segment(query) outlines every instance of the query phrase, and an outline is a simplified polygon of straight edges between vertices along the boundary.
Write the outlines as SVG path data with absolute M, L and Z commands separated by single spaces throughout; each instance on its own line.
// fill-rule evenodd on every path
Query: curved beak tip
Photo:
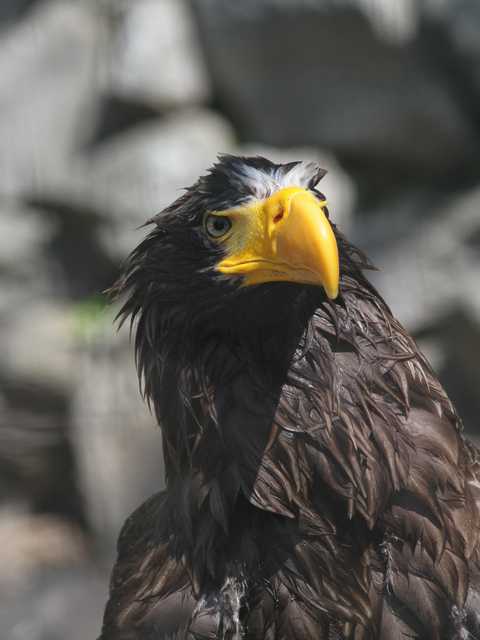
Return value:
M 338 285 L 334 286 L 324 286 L 324 289 L 327 295 L 327 296 L 330 300 L 334 300 L 338 297 L 339 293 L 339 289 Z

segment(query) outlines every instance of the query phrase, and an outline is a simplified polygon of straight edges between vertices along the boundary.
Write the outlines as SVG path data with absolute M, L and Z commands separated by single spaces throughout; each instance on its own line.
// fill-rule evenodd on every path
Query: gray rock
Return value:
M 52 237 L 55 228 L 38 210 L 10 201 L 1 201 L 0 208 L 0 321 L 2 329 L 0 333 L 0 375 L 11 380 L 38 380 L 40 384 L 50 386 L 68 393 L 71 382 L 70 372 L 72 368 L 74 355 L 73 314 L 69 305 L 58 301 L 51 278 L 51 265 L 44 249 Z
M 111 60 L 112 69 L 110 90 L 114 94 L 132 101 L 144 102 L 154 107 L 163 109 L 178 105 L 203 103 L 208 99 L 210 90 L 208 78 L 189 11 L 183 0 L 137 0 L 124 3 L 120 28 L 115 35 Z
M 100 87 L 99 78 L 99 61 L 102 23 L 85 4 L 56 1 L 38 4 L 24 20 L 8 30 L 0 41 L 0 109 L 2 116 L 0 123 L 0 193 L 15 195 L 29 190 L 54 174 L 66 164 L 72 152 L 88 139 L 91 134 Z
M 198 109 L 182 111 L 177 115 L 136 127 L 97 146 L 92 153 L 79 157 L 60 175 L 36 195 L 40 199 L 66 203 L 80 211 L 87 209 L 97 212 L 106 222 L 99 232 L 99 236 L 107 252 L 117 258 L 125 256 L 135 245 L 143 233 L 135 229 L 181 194 L 182 189 L 196 180 L 214 160 L 218 152 L 231 150 L 233 142 L 233 133 L 229 124 L 222 118 L 209 110 Z
M 51 225 L 33 208 L 29 208 L 14 201 L 0 200 L 0 272 L 3 278 L 12 277 L 31 276 L 33 271 L 38 271 L 44 244 L 51 238 L 53 230 Z
M 340 160 L 347 162 L 357 176 L 385 187 L 385 181 L 437 179 L 455 170 L 463 170 L 477 154 L 474 126 L 451 82 L 439 57 L 429 56 L 426 44 L 415 30 L 417 11 L 409 17 L 407 3 L 401 3 L 405 14 L 388 24 L 385 1 L 375 3 L 352 0 L 339 2 L 279 1 L 192 0 L 215 90 L 220 100 L 245 136 L 265 143 L 285 146 L 314 145 L 331 150 Z M 399 29 L 396 40 L 392 36 L 395 23 Z M 376 7 L 374 14 L 367 7 Z
M 478 285 L 480 274 L 480 255 L 476 239 L 480 238 L 480 188 L 462 194 L 450 196 L 413 192 L 393 201 L 387 202 L 363 218 L 356 231 L 357 243 L 367 251 L 379 271 L 370 276 L 398 315 L 411 331 L 419 331 L 437 322 L 459 309 L 476 318 L 480 325 L 480 292 Z
M 22 304 L 4 313 L 2 320 L 2 336 L 0 340 L 0 349 L 2 364 L 2 371 L 11 378 L 38 380 L 68 394 L 75 383 L 74 375 L 76 355 L 75 330 L 75 314 L 70 304 L 45 299 L 22 299 Z M 25 298 L 30 295 L 26 290 Z
M 3 26 L 2 23 L 8 23 L 8 22 L 18 18 L 36 1 L 34 0 L 3 0 L 0 4 L 0 26 Z
M 0 506 L 10 505 L 13 501 L 37 513 L 55 514 L 78 523 L 82 521 L 83 510 L 78 491 L 74 460 L 69 434 L 70 419 L 69 398 L 64 387 L 54 386 L 42 375 L 42 369 L 37 377 L 22 378 L 17 370 L 9 371 L 2 353 L 0 373 L 0 433 Z M 28 343 L 28 332 L 23 339 Z M 49 369 L 47 363 L 43 369 Z M 68 373 L 70 381 L 73 376 Z
M 475 0 L 454 0 L 444 1 L 432 0 L 427 2 L 424 11 L 425 21 L 435 26 L 446 34 L 446 39 L 451 49 L 451 54 L 455 54 L 456 77 L 458 90 L 462 92 L 464 101 L 468 101 L 475 118 L 480 106 L 480 40 L 479 36 L 480 24 L 480 4 Z
M 80 486 L 85 499 L 89 522 L 105 556 L 112 559 L 119 530 L 127 516 L 153 493 L 162 489 L 164 481 L 163 459 L 161 434 L 139 393 L 138 382 L 134 366 L 132 350 L 128 343 L 128 329 L 114 337 L 112 327 L 108 326 L 79 351 L 76 363 L 76 387 L 72 408 L 74 426 L 73 439 L 75 445 Z
M 49 515 L 35 515 L 19 509 L 8 509 L 4 507 L 0 512 L 0 556 L 2 564 L 2 572 L 0 578 L 0 593 L 3 599 L 12 590 L 18 591 L 27 589 L 30 582 L 38 571 L 53 567 L 74 566 L 86 562 L 87 558 L 87 551 L 86 542 L 80 530 L 67 520 Z
M 108 575 L 88 564 L 82 567 L 66 568 L 40 572 L 32 577 L 28 589 L 19 593 L 14 591 L 3 598 L 0 613 L 2 621 L 2 636 L 11 640 L 82 640 L 96 638 L 100 632 L 103 610 L 108 591 Z

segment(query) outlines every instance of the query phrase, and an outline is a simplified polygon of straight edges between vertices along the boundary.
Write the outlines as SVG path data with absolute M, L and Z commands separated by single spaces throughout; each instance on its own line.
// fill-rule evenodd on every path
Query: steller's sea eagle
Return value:
M 167 489 L 150 498 L 124 523 L 100 640 L 328 640 L 480 640 L 479 467 L 476 449 L 464 438 L 458 415 L 423 355 L 363 273 L 370 265 L 365 256 L 345 239 L 329 220 L 325 197 L 316 187 L 325 172 L 315 163 L 274 164 L 265 158 L 222 156 L 212 168 L 171 205 L 151 220 L 152 230 L 130 256 L 114 292 L 124 300 L 120 316 L 134 324 L 137 363 L 145 395 L 153 407 L 163 434 Z

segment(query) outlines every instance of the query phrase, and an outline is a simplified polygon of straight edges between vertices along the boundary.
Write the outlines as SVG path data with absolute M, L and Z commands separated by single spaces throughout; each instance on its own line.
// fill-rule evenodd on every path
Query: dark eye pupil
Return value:
M 214 237 L 220 237 L 226 234 L 231 226 L 230 219 L 212 215 L 207 218 L 206 225 L 207 232 Z

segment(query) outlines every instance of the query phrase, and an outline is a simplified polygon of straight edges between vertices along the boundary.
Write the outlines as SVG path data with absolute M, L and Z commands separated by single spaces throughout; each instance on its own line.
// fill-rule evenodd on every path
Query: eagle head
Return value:
M 326 199 L 315 187 L 326 172 L 315 163 L 295 162 L 277 164 L 261 157 L 240 157 L 223 154 L 211 169 L 169 206 L 150 220 L 153 230 L 133 252 L 127 262 L 124 274 L 114 289 L 115 293 L 127 294 L 127 300 L 121 313 L 132 318 L 154 307 L 156 318 L 150 322 L 181 328 L 224 318 L 225 309 L 239 311 L 233 300 L 241 298 L 240 310 L 246 309 L 260 290 L 265 300 L 266 287 L 275 287 L 276 283 L 289 283 L 298 286 L 318 286 L 329 300 L 337 298 L 339 287 L 339 253 L 334 230 L 329 221 Z
M 244 158 L 224 157 L 198 185 L 199 190 L 207 193 L 207 199 L 199 219 L 207 248 L 220 249 L 221 257 L 214 266 L 215 271 L 226 276 L 240 277 L 239 286 L 248 286 L 280 281 L 323 286 L 328 297 L 333 299 L 338 295 L 339 273 L 338 251 L 335 237 L 327 217 L 325 197 L 314 189 L 324 171 L 314 164 L 293 163 L 278 165 L 261 158 Z

